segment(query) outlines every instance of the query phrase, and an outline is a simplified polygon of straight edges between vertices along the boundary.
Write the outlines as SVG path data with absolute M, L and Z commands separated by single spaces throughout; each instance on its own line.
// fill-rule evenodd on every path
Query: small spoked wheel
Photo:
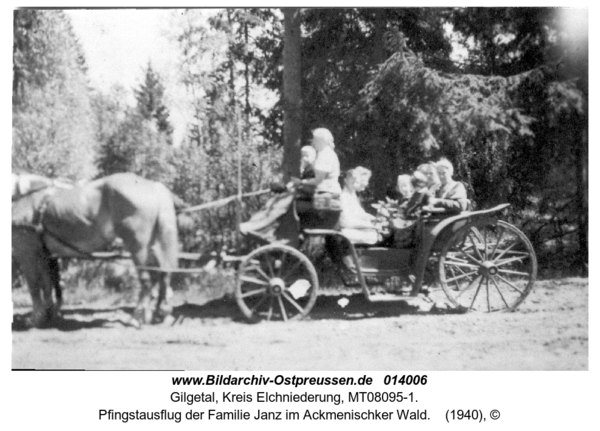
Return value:
M 316 271 L 310 260 L 303 254 L 292 247 L 276 244 L 270 244 L 255 250 L 246 257 L 239 267 L 235 294 L 238 305 L 245 317 L 253 321 L 262 320 L 281 320 L 286 321 L 306 317 L 316 302 L 318 287 L 318 279 Z
M 439 278 L 443 289 L 452 304 L 461 309 L 487 312 L 504 311 L 512 311 L 525 299 L 532 289 L 537 273 L 537 262 L 534 250 L 530 242 L 524 234 L 514 226 L 502 221 L 488 220 L 475 220 L 457 231 L 443 247 L 438 264 Z

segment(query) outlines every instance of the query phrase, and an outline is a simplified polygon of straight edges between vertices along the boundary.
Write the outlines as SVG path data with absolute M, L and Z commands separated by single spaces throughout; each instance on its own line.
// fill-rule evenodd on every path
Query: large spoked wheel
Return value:
M 484 220 L 476 220 L 466 225 L 455 233 L 441 251 L 438 267 L 441 285 L 452 304 L 461 309 L 487 312 L 504 311 L 512 311 L 525 299 L 532 289 L 537 273 L 537 262 L 534 250 L 530 242 L 524 234 L 514 226 L 502 221 Z
M 262 320 L 281 320 L 286 321 L 305 317 L 315 304 L 319 285 L 316 271 L 313 265 L 306 256 L 294 248 L 283 245 L 272 244 L 257 249 L 247 256 L 239 267 L 236 290 L 236 298 L 238 305 L 245 317 L 253 321 Z

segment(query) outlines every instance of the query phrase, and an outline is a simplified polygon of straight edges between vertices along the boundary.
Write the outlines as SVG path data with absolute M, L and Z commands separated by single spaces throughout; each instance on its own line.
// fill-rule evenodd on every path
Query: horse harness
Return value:
M 38 234 L 42 243 L 44 248 L 50 253 L 44 240 L 44 236 L 52 237 L 55 241 L 67 248 L 87 258 L 94 258 L 93 254 L 83 250 L 63 239 L 46 228 L 43 223 L 44 216 L 49 204 L 49 200 L 53 193 L 47 193 L 41 200 L 35 209 L 31 223 L 25 224 L 13 225 L 13 227 L 32 230 Z M 35 189 L 19 196 L 15 201 L 52 186 L 45 186 L 47 187 Z M 51 185 L 55 187 L 54 183 Z

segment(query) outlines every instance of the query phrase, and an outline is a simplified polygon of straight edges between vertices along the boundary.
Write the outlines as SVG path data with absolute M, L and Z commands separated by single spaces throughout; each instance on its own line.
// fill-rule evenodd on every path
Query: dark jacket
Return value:
M 466 211 L 468 207 L 469 201 L 467 197 L 467 192 L 464 185 L 460 182 L 456 181 L 452 181 L 441 187 L 436 192 L 435 198 L 437 198 L 441 200 L 435 204 L 435 207 L 442 207 L 449 213 L 453 213 L 457 214 L 463 211 Z

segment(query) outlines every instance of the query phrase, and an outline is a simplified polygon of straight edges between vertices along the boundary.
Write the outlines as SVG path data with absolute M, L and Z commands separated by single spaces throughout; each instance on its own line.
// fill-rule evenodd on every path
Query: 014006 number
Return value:
M 400 376 L 394 375 L 386 375 L 384 378 L 384 385 L 427 385 L 427 375 L 404 375 Z

